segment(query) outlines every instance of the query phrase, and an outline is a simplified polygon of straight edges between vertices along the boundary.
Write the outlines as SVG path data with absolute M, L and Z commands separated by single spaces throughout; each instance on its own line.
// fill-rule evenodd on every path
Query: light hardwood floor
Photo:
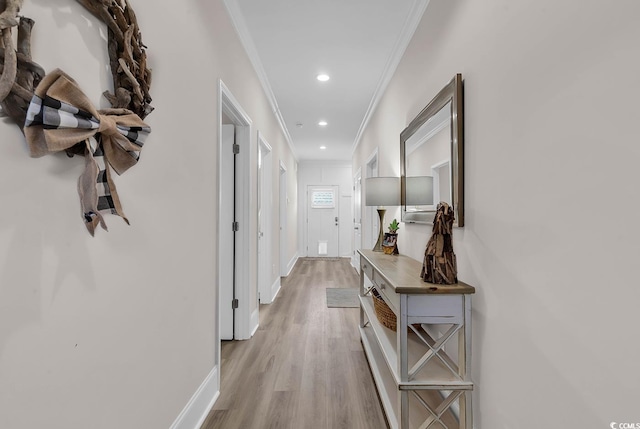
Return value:
M 260 326 L 251 341 L 223 342 L 221 360 L 221 394 L 204 424 L 202 429 L 383 429 L 387 427 L 369 368 L 361 344 L 358 329 L 359 312 L 357 308 L 326 308 L 325 288 L 337 288 L 358 287 L 358 275 L 347 259 L 305 259 L 301 258 L 289 276 L 283 279 L 282 288 L 273 304 L 260 306 Z

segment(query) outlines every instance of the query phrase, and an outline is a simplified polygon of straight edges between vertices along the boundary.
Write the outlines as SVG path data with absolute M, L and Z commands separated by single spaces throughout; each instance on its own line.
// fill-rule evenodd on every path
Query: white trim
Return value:
M 250 337 L 253 337 L 259 326 L 259 305 L 258 308 L 257 308 L 252 312 L 251 317 L 250 325 L 251 325 Z
M 272 152 L 273 150 L 271 146 L 266 140 L 263 134 L 262 134 L 259 129 L 257 132 L 257 136 L 258 142 L 262 144 L 267 148 L 269 152 Z
M 237 34 L 253 67 L 262 86 L 271 107 L 272 111 L 276 118 L 292 153 L 294 158 L 298 160 L 291 137 L 289 133 L 284 119 L 280 111 L 274 94 L 254 43 L 237 0 L 223 0 Z
M 368 167 L 373 161 L 375 159 L 377 163 L 378 153 L 378 148 L 377 146 L 368 158 L 367 158 L 365 162 L 365 166 Z M 373 175 L 372 177 L 374 177 Z
M 292 259 L 289 262 L 287 266 L 287 274 L 283 277 L 287 277 L 291 272 L 297 262 L 299 258 L 299 254 L 297 252 Z
M 352 167 L 352 160 L 303 160 L 299 162 L 306 166 L 319 166 L 340 167 Z
M 226 112 L 230 114 L 230 118 L 236 123 L 240 123 L 247 126 L 251 125 L 252 121 L 239 102 L 231 92 L 223 81 L 220 79 L 218 80 L 219 86 L 219 91 L 220 111 L 224 107 Z
M 387 88 L 417 28 L 428 5 L 431 0 L 414 0 L 414 3 L 403 25 L 403 29 L 396 42 L 391 55 L 388 59 L 381 77 L 364 117 L 357 134 L 352 147 L 352 153 L 355 151 L 360 141 L 367 126 Z
M 270 287 L 269 294 L 263 300 L 261 295 L 261 304 L 270 304 L 274 301 L 278 294 L 281 288 L 281 278 L 279 275 L 274 282 Z
M 278 294 L 281 289 L 281 278 L 278 276 L 274 283 L 272 284 L 271 289 L 272 293 L 271 298 L 271 302 L 273 302 L 276 298 Z
M 199 429 L 202 425 L 220 394 L 219 388 L 220 384 L 218 366 L 215 366 L 207 376 L 181 412 L 171 426 L 170 429 Z

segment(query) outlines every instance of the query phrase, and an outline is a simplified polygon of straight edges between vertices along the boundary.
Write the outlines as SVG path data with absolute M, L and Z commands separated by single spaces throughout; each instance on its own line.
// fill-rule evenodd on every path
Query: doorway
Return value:
M 434 211 L 437 205 L 440 201 L 445 201 L 450 205 L 452 204 L 451 173 L 449 159 L 436 164 L 431 167 L 433 182 L 433 195 Z
M 362 191 L 362 175 L 361 168 L 359 168 L 356 173 L 353 179 L 353 211 L 354 215 L 353 220 L 353 237 L 354 249 L 351 264 L 360 274 L 360 260 L 358 250 L 362 248 L 362 209 L 361 211 L 362 203 L 361 199 Z
M 217 331 L 219 340 L 242 339 L 250 338 L 251 299 L 250 276 L 250 221 L 250 174 L 251 120 L 223 82 L 219 79 L 218 104 L 218 191 L 217 262 L 218 284 L 216 288 L 216 303 L 218 310 Z M 220 364 L 220 342 L 216 354 L 216 365 Z
M 312 257 L 338 257 L 340 245 L 339 238 L 340 206 L 340 201 L 339 186 L 334 185 L 330 186 L 325 185 L 319 186 L 307 185 L 307 235 L 308 239 L 307 256 Z
M 365 247 L 370 249 L 373 248 L 379 235 L 380 227 L 380 221 L 375 206 L 367 206 L 365 220 L 367 226 L 364 231 L 365 235 L 364 239 Z M 379 177 L 378 166 L 378 151 L 377 148 L 368 159 L 366 165 L 366 178 Z
M 271 280 L 275 274 L 275 267 L 272 263 L 272 205 L 273 197 L 272 174 L 272 149 L 262 134 L 258 130 L 258 244 L 257 248 L 258 254 L 258 303 L 267 304 L 273 302 L 278 291 L 279 281 L 273 285 Z
M 280 241 L 280 276 L 284 277 L 288 276 L 288 246 L 286 230 L 287 232 L 287 210 L 288 206 L 287 195 L 287 170 L 281 159 L 280 164 L 279 187 L 279 211 Z

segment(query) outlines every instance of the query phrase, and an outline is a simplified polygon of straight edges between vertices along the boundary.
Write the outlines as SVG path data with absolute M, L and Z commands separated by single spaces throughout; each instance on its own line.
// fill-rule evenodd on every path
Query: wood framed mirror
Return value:
M 455 216 L 454 226 L 460 227 L 464 226 L 464 148 L 463 83 L 461 74 L 456 74 L 452 80 L 440 91 L 400 134 L 401 184 L 401 217 L 403 222 L 432 224 L 439 201 L 445 201 L 453 208 Z

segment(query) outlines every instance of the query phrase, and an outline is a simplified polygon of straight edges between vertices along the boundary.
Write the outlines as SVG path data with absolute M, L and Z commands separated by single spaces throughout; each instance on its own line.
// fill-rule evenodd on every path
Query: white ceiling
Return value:
M 429 0 L 225 0 L 237 30 L 267 93 L 298 160 L 349 160 L 364 124 L 391 77 L 427 5 Z M 320 82 L 315 78 L 320 73 L 327 73 L 332 78 L 327 82 Z M 319 120 L 326 120 L 328 124 L 325 128 L 318 125 Z

